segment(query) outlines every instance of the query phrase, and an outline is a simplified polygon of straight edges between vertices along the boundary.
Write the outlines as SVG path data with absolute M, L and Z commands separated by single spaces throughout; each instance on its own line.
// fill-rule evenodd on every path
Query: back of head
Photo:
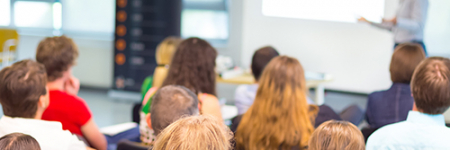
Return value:
M 360 130 L 356 126 L 349 122 L 345 121 L 337 121 L 331 120 L 321 124 L 314 132 L 311 138 L 309 143 L 308 150 L 365 150 L 365 143 L 364 138 Z
M 306 90 L 305 79 L 303 69 L 300 63 L 297 59 L 285 56 L 278 56 L 269 63 L 264 70 L 259 82 L 259 87 L 253 104 L 243 116 L 236 132 L 236 143 L 238 148 L 250 150 L 257 149 L 277 149 L 281 147 L 284 149 L 289 149 L 294 146 L 302 147 L 307 146 L 309 138 L 313 131 L 313 122 L 316 112 L 309 109 L 316 107 L 311 107 L 307 104 L 306 97 Z
M 256 80 L 260 80 L 259 79 L 265 67 L 270 61 L 273 58 L 279 56 L 279 55 L 278 51 L 274 48 L 270 46 L 266 46 L 259 49 L 255 52 L 252 58 L 251 68 L 252 70 L 253 75 Z
M 181 118 L 186 116 L 190 116 L 199 114 L 198 103 L 198 99 L 196 95 L 188 89 L 181 86 L 176 86 L 170 85 L 162 88 L 157 91 L 153 97 L 150 111 L 152 124 L 151 124 L 156 136 L 165 128 L 175 121 Z
M 411 82 L 411 89 L 416 106 L 418 110 L 424 113 L 431 114 L 441 114 L 445 112 L 450 106 L 450 61 L 448 58 L 436 57 L 430 57 L 421 62 L 417 67 L 414 73 L 413 78 Z
M 171 85 L 181 85 L 191 90 L 195 93 L 199 93 L 201 92 L 216 95 L 216 80 L 215 82 L 216 76 L 214 68 L 215 68 L 215 60 L 217 56 L 217 52 L 209 43 L 204 40 L 197 38 L 190 38 L 183 41 L 178 47 L 173 57 L 169 72 L 162 86 Z
M 11 66 L 5 68 L 0 71 L 0 102 L 3 108 L 4 115 L 11 117 L 34 118 L 36 114 L 38 107 L 38 103 L 42 95 L 47 95 L 46 84 L 47 80 L 46 74 L 44 66 L 34 61 L 30 60 L 24 60 L 15 63 Z
M 169 65 L 172 60 L 172 57 L 178 46 L 181 43 L 182 39 L 177 37 L 167 37 L 159 44 L 156 50 L 156 60 L 158 65 L 155 70 L 153 77 L 153 87 L 160 87 L 164 81 L 167 75 Z
M 36 139 L 29 135 L 24 134 L 20 133 L 11 133 L 0 138 L 0 149 L 5 150 L 39 150 L 41 149 L 39 144 Z
M 407 44 L 402 44 L 398 46 L 394 52 L 394 53 L 391 60 L 390 67 L 391 80 L 395 83 L 410 83 L 413 74 L 415 69 L 420 62 L 425 59 L 424 49 L 420 45 L 411 43 L 405 43 Z
M 36 54 L 36 61 L 44 65 L 46 69 L 48 77 L 48 81 L 51 82 L 63 76 L 63 72 L 67 71 L 72 65 L 74 65 L 79 54 L 78 49 L 74 42 L 69 38 L 65 36 L 60 36 L 58 37 L 50 37 L 46 38 L 39 43 Z
M 209 116 L 193 116 L 189 117 L 183 118 L 175 122 L 165 129 L 158 137 L 153 148 L 155 150 L 230 150 L 231 146 L 230 142 L 232 139 L 232 134 L 228 127 L 223 124 L 213 117 Z

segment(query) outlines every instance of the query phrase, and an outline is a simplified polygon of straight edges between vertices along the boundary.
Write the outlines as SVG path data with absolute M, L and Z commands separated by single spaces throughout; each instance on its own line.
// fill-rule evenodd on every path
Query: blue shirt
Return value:
M 445 126 L 444 116 L 440 114 L 438 115 L 433 115 L 422 113 L 415 111 L 410 111 L 408 115 L 407 120 L 397 123 L 385 126 L 386 127 L 381 128 L 375 132 L 369 137 L 366 148 L 368 150 L 412 150 L 416 149 L 431 150 L 450 150 L 450 129 Z
M 397 20 L 397 24 L 395 25 L 391 23 L 385 22 L 380 24 L 374 23 L 370 23 L 373 25 L 380 28 L 388 29 L 394 33 L 394 39 L 396 43 L 415 42 L 422 42 L 424 37 L 424 31 L 428 13 L 428 8 L 429 4 L 428 0 L 400 0 L 400 4 L 396 14 Z
M 384 126 L 390 124 L 406 120 L 409 112 L 413 108 L 414 100 L 412 96 L 409 84 L 403 83 L 394 83 L 388 90 L 384 91 L 380 91 L 372 93 L 368 96 L 368 101 L 366 109 L 366 119 L 371 128 L 379 128 Z

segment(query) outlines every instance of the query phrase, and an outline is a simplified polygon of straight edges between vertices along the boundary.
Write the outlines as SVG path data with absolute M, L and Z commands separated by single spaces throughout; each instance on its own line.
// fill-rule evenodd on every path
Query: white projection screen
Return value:
M 371 21 L 377 22 L 381 22 L 381 20 L 384 15 L 385 0 L 263 0 L 262 7 L 262 11 L 263 15 L 273 17 L 278 17 L 293 18 L 313 20 L 330 21 L 343 22 L 356 23 L 358 18 L 362 16 Z

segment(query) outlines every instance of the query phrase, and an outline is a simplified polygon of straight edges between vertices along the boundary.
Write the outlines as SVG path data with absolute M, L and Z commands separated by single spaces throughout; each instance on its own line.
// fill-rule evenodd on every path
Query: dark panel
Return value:
M 182 0 L 116 0 L 116 22 L 114 50 L 114 89 L 118 90 L 133 91 L 139 92 L 143 81 L 147 76 L 152 75 L 156 66 L 157 66 L 155 58 L 155 50 L 157 46 L 165 37 L 172 36 L 180 36 L 181 22 Z

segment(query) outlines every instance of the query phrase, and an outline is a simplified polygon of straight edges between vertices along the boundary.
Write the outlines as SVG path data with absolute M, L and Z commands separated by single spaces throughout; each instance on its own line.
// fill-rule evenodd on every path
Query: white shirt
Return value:
M 425 25 L 427 20 L 429 1 L 427 0 L 400 0 L 400 5 L 397 11 L 396 18 L 397 16 L 397 22 L 396 26 L 391 23 L 384 23 L 378 24 L 373 22 L 372 25 L 392 31 L 394 34 L 394 39 L 396 43 L 413 42 L 423 42 Z
M 42 150 L 86 150 L 86 145 L 75 136 L 71 134 L 71 132 L 62 129 L 62 124 L 58 122 L 50 121 L 46 121 L 34 119 L 18 118 L 14 118 L 3 116 L 0 120 L 0 137 L 8 134 L 17 132 L 30 135 L 35 138 L 38 142 Z

